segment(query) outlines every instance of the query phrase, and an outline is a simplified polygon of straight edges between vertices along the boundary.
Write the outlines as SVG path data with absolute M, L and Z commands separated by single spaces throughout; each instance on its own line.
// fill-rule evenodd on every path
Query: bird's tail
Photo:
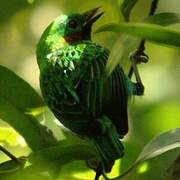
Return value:
M 102 124 L 103 130 L 103 134 L 97 137 L 94 137 L 93 139 L 93 143 L 94 143 L 96 148 L 100 155 L 101 159 L 101 163 L 104 171 L 106 172 L 110 172 L 115 160 L 120 158 L 123 157 L 124 153 L 124 148 L 120 140 L 119 141 L 119 136 L 117 132 L 115 127 L 109 118 L 105 117 L 103 117 L 97 120 L 98 121 Z

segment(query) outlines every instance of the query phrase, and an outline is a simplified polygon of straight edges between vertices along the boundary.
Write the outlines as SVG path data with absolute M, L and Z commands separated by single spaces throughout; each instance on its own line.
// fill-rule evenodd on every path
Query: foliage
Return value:
M 43 105 L 43 103 L 40 97 L 30 86 L 30 85 L 17 76 L 12 72 L 6 68 L 1 66 L 0 67 L 0 84 L 1 88 L 0 95 L 1 93 L 0 103 L 0 107 L 1 111 L 0 114 L 0 118 L 4 120 L 8 123 L 18 132 L 22 135 L 28 144 L 31 149 L 35 151 L 49 146 L 57 144 L 57 142 L 54 138 L 52 134 L 46 130 L 46 127 L 42 126 L 28 111 L 34 107 L 38 107 Z M 26 131 L 30 128 L 31 132 Z
M 110 31 L 117 32 L 121 32 L 126 33 L 130 35 L 135 36 L 152 41 L 158 43 L 168 44 L 169 45 L 180 46 L 180 42 L 178 40 L 180 37 L 180 32 L 176 31 L 178 32 L 165 28 L 162 28 L 161 26 L 145 24 L 146 23 L 123 23 L 121 24 L 109 24 L 102 27 L 98 30 L 96 32 Z M 133 32 L 132 30 L 133 28 Z
M 173 149 L 178 148 L 180 147 L 180 141 L 179 143 L 180 135 L 180 128 L 177 128 L 164 133 L 158 136 L 153 139 L 145 146 L 132 166 L 125 172 L 120 176 L 117 178 L 113 178 L 113 180 L 119 179 L 123 177 L 130 172 L 139 164 L 145 161 L 150 160 L 150 159 L 162 154 Z M 108 179 L 107 176 L 106 178 Z
M 88 179 L 95 174 L 88 174 L 89 170 L 82 162 L 82 160 L 87 160 L 95 157 L 98 158 L 95 150 L 86 140 L 79 138 L 75 135 L 59 126 L 49 110 L 45 106 L 43 101 L 37 92 L 24 80 L 7 68 L 0 66 L 0 119 L 7 123 L 23 137 L 31 151 L 27 153 L 20 152 L 20 156 L 7 142 L 2 140 L 3 135 L 1 133 L 0 141 L 4 147 L 8 147 L 13 152 L 17 155 L 17 161 L 4 159 L 0 166 L 0 179 L 6 180 L 13 179 L 21 179 L 25 176 L 29 179 L 48 179 L 53 178 L 68 179 L 71 175 L 71 180 L 82 179 Z M 121 160 L 120 164 L 114 166 L 118 171 L 116 175 L 123 174 L 120 176 L 129 180 L 134 179 L 145 179 L 152 180 L 159 169 L 164 172 L 158 174 L 158 178 L 164 176 L 169 177 L 170 173 L 165 172 L 179 153 L 180 152 L 170 154 L 170 152 L 175 152 L 175 148 L 180 148 L 180 129 L 177 128 L 180 116 L 177 115 L 175 108 L 179 106 L 179 102 L 174 108 L 170 103 L 162 102 L 158 102 L 152 105 L 146 101 L 146 104 L 135 104 L 132 117 L 130 138 L 125 141 L 126 153 L 125 158 Z M 180 32 L 172 27 L 162 27 L 175 24 L 180 22 L 180 14 L 168 12 L 163 12 L 154 15 L 147 18 L 141 17 L 141 22 L 124 22 L 109 24 L 102 26 L 97 30 L 98 32 L 109 31 L 119 33 L 124 33 L 135 36 L 139 40 L 141 38 L 152 41 L 155 43 L 163 45 L 174 45 L 168 49 L 173 49 L 173 58 L 180 56 L 175 49 L 180 46 Z M 137 48 L 137 42 L 132 37 L 116 34 L 113 43 L 108 45 L 117 44 L 118 54 L 117 59 L 110 59 L 107 68 L 110 73 L 118 64 L 122 63 L 122 59 L 127 59 L 127 54 L 133 49 Z M 24 8 L 28 8 L 28 2 L 34 1 L 25 1 L 19 2 L 14 0 L 10 7 L 5 1 L 0 8 L 9 9 L 9 14 L 2 10 L 0 21 L 3 24 L 20 11 L 22 14 L 19 21 L 22 22 L 22 16 L 27 17 L 23 12 Z M 139 2 L 136 0 L 132 1 L 124 0 L 119 8 L 124 16 L 125 21 L 129 21 L 132 10 L 138 9 Z M 163 161 L 167 162 L 166 166 L 160 167 L 156 167 L 156 162 L 163 165 Z M 162 49 L 167 47 L 158 46 L 158 53 L 165 54 L 166 52 L 161 52 Z M 170 115 L 170 120 L 165 121 L 166 115 L 164 115 L 167 111 Z M 22 50 L 27 45 L 24 40 L 24 44 L 20 46 Z M 37 5 L 33 4 L 30 9 L 34 9 Z M 160 63 L 164 63 L 164 60 L 159 59 Z M 153 167 L 150 169 L 147 168 L 149 164 Z M 173 125 L 173 118 L 177 119 Z M 165 159 L 163 153 L 168 154 Z M 88 6 L 83 6 L 84 11 Z M 8 126 L 1 122 L 2 126 Z M 156 137 L 150 140 L 155 134 Z M 103 4 L 108 6 L 108 2 Z M 164 82 L 167 77 L 163 77 Z M 150 47 L 148 51 L 152 52 Z M 173 79 L 167 79 L 168 82 Z M 164 120 L 165 124 L 160 122 Z M 111 177 L 116 174 L 110 174 Z M 61 2 L 67 3 L 65 0 Z M 149 46 L 157 46 L 150 44 Z M 145 167 L 143 172 L 142 167 Z M 77 172 L 80 169 L 79 175 Z M 82 176 L 80 172 L 83 172 Z

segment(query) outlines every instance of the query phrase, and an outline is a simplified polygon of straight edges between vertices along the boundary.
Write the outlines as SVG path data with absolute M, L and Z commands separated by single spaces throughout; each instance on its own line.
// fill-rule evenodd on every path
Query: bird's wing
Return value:
M 105 70 L 106 62 L 108 58 L 109 54 L 108 50 L 96 44 L 92 43 L 86 43 L 86 47 L 83 52 L 82 57 L 82 61 L 86 63 L 87 63 L 86 69 L 84 75 L 81 80 L 77 88 L 77 91 L 80 97 L 82 103 L 86 112 L 90 115 L 94 117 L 96 117 L 102 113 L 103 98 L 103 94 L 105 77 Z
M 96 117 L 104 115 L 108 116 L 115 125 L 119 134 L 123 135 L 127 133 L 128 129 L 127 103 L 128 99 L 127 84 L 127 79 L 122 69 L 118 67 L 114 70 L 112 74 L 106 79 L 105 72 L 105 68 L 109 55 L 109 51 L 102 47 L 95 44 L 88 44 L 82 56 L 83 61 L 89 62 L 87 68 L 86 66 L 86 71 L 78 86 L 77 91 L 80 96 L 81 101 L 86 108 L 87 113 L 88 111 L 92 116 Z
M 104 108 L 103 110 L 106 115 L 112 120 L 116 127 L 119 134 L 121 135 L 125 135 L 128 131 L 128 115 L 127 111 L 128 97 L 128 87 L 127 78 L 123 71 L 120 67 L 117 67 L 112 73 L 109 77 L 106 84 L 106 90 L 104 94 L 104 98 L 106 99 L 104 104 Z
M 63 87 L 61 85 L 61 90 L 66 96 L 68 98 L 63 100 L 67 105 L 70 104 L 79 103 L 83 108 L 86 114 L 88 114 L 91 116 L 96 117 L 104 115 L 107 115 L 115 125 L 120 135 L 121 134 L 126 134 L 128 129 L 127 106 L 127 96 L 126 79 L 122 69 L 116 68 L 112 74 L 106 80 L 105 73 L 105 68 L 109 55 L 109 51 L 106 49 L 98 45 L 91 42 L 85 42 L 85 43 L 69 46 L 61 52 L 57 51 L 54 55 L 55 58 L 59 58 L 54 60 L 63 70 L 65 74 L 61 76 L 61 79 Z

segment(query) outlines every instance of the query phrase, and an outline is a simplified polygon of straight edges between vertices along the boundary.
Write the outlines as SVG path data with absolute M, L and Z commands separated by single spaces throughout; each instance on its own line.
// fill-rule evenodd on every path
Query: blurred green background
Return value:
M 96 29 L 102 25 L 111 22 L 119 22 L 124 21 L 120 12 L 120 6 L 123 0 L 93 0 L 89 1 L 79 0 L 13 0 L 9 1 L 0 1 L 0 64 L 9 68 L 15 72 L 28 82 L 40 93 L 39 86 L 39 71 L 36 62 L 35 51 L 37 42 L 46 26 L 56 17 L 60 14 L 74 12 L 83 12 L 97 6 L 102 6 L 102 10 L 106 12 L 101 19 L 95 24 L 94 29 Z M 145 95 L 142 97 L 136 97 L 129 103 L 130 131 L 124 140 L 126 150 L 126 154 L 124 158 L 121 162 L 117 162 L 111 175 L 112 177 L 121 173 L 131 165 L 138 155 L 141 150 L 148 141 L 160 133 L 175 128 L 180 127 L 180 86 L 179 82 L 180 76 L 180 52 L 179 48 L 164 46 L 150 43 L 146 43 L 146 52 L 150 58 L 148 64 L 140 65 L 140 71 L 145 88 Z M 128 176 L 124 179 L 131 180 L 157 180 L 164 176 L 166 171 L 169 166 L 178 155 L 178 150 L 173 150 L 147 162 L 139 166 Z M 30 151 L 23 138 L 5 123 L 1 120 L 0 125 L 0 144 L 2 144 L 10 151 L 17 156 L 27 155 Z M 70 180 L 77 179 L 90 180 L 95 174 L 86 168 L 84 162 L 74 162 L 65 166 L 62 170 L 59 179 Z M 122 36 L 112 33 L 102 33 L 93 36 L 94 41 L 108 48 L 112 51 L 121 45 Z M 147 16 L 151 0 L 139 0 L 132 12 L 131 21 L 141 21 Z M 180 0 L 161 0 L 159 4 L 157 12 L 180 12 Z M 52 119 L 54 119 L 51 114 L 46 113 L 41 121 L 51 128 L 59 139 L 65 138 L 60 129 Z M 128 58 L 126 58 L 121 62 L 127 71 L 129 65 Z M 8 158 L 0 152 L 0 163 Z M 170 27 L 180 31 L 180 25 L 174 25 Z M 121 55 L 117 54 L 117 58 Z

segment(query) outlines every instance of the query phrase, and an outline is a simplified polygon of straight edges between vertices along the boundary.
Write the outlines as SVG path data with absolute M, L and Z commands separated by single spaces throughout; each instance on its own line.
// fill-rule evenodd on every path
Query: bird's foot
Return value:
M 132 63 L 132 60 L 135 64 L 146 63 L 147 63 L 149 59 L 148 55 L 143 52 L 141 52 L 137 50 L 134 51 L 129 54 L 129 58 Z
M 139 96 L 143 95 L 144 93 L 144 85 L 141 83 L 134 83 L 134 87 L 135 87 L 133 94 Z

